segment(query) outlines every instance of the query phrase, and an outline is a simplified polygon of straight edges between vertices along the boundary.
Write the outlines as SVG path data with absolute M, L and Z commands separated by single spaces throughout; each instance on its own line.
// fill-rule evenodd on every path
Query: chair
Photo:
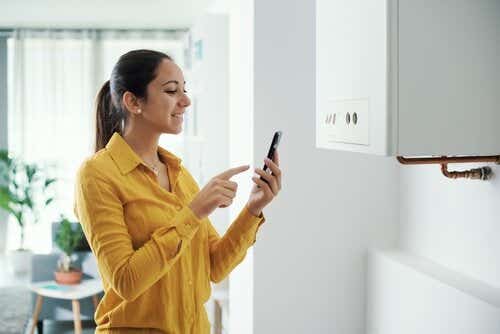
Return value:
M 54 280 L 54 272 L 56 269 L 58 260 L 61 252 L 55 244 L 55 233 L 57 226 L 55 222 L 52 226 L 53 253 L 47 254 L 33 254 L 31 266 L 31 282 L 37 282 L 50 280 Z M 72 303 L 69 301 L 47 298 L 43 302 L 42 308 L 37 323 L 38 334 L 43 334 L 43 320 L 67 321 L 73 319 Z M 84 240 L 76 253 L 77 259 L 74 264 L 82 269 L 83 273 L 82 279 L 95 278 L 99 278 L 99 274 L 97 268 L 97 262 L 86 241 Z M 95 308 L 91 297 L 81 300 L 81 316 L 82 320 L 93 320 Z M 32 309 L 35 309 L 36 298 L 36 294 L 32 292 Z

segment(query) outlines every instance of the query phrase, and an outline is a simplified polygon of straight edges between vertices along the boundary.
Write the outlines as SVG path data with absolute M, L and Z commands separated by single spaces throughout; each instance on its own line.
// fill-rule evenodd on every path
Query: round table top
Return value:
M 72 285 L 62 285 L 55 282 L 54 280 L 50 281 L 44 281 L 32 283 L 29 285 L 29 289 L 39 295 L 52 298 L 74 300 L 89 297 L 97 294 L 103 291 L 102 284 L 100 279 L 84 279 L 80 284 Z

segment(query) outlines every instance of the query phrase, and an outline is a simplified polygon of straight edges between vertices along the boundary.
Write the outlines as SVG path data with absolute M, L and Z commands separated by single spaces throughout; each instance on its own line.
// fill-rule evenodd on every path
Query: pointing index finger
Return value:
M 245 165 L 241 166 L 229 169 L 218 175 L 217 178 L 222 178 L 220 179 L 228 180 L 232 177 L 249 169 L 250 166 L 248 165 Z

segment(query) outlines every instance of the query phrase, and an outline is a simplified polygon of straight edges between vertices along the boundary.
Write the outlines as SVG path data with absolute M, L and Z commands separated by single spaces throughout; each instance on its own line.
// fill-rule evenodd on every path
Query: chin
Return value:
M 181 126 L 180 128 L 174 129 L 171 128 L 165 129 L 162 131 L 163 133 L 172 134 L 176 135 L 182 133 L 183 129 Z
M 164 125 L 164 126 L 159 128 L 160 131 L 165 134 L 178 134 L 182 132 L 183 130 L 183 126 L 181 125 L 177 127 L 174 127 L 169 124 L 170 125 Z

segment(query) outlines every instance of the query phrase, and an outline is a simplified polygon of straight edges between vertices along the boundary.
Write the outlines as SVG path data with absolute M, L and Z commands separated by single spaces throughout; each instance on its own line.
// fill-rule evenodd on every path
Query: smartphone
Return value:
M 282 136 L 282 131 L 276 131 L 273 136 L 273 137 L 267 156 L 269 159 L 273 160 L 274 153 L 278 146 Z M 268 168 L 268 167 L 265 163 L 263 169 L 265 172 Z M 261 175 L 260 179 L 267 183 L 267 182 Z

